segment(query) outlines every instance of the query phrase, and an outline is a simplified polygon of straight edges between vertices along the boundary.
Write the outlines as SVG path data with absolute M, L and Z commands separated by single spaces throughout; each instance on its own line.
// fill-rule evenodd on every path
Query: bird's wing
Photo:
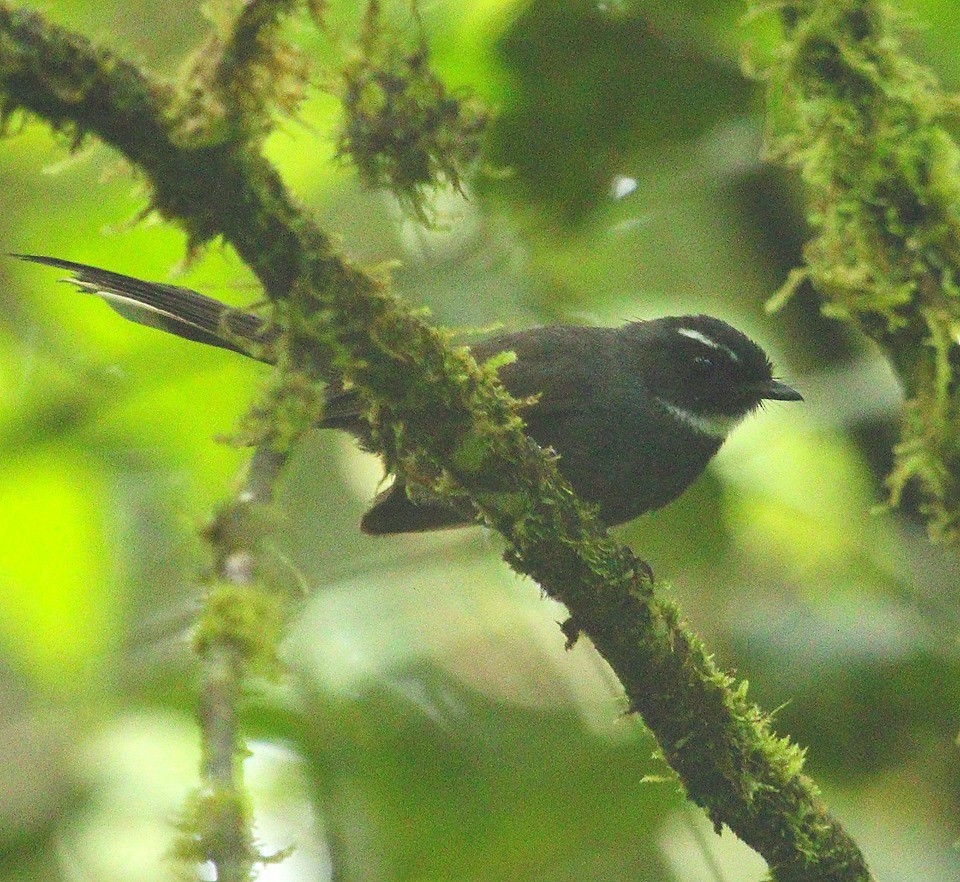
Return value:
M 513 352 L 516 359 L 499 367 L 498 376 L 507 391 L 516 398 L 527 402 L 521 412 L 532 434 L 537 437 L 536 428 L 538 421 L 561 415 L 579 407 L 593 398 L 591 390 L 596 381 L 597 345 L 593 335 L 609 330 L 574 326 L 550 326 L 501 335 L 484 340 L 472 347 L 472 353 L 479 363 L 505 352 Z M 550 442 L 539 438 L 540 444 Z
M 569 326 L 558 326 L 498 335 L 480 341 L 470 347 L 472 355 L 480 363 L 506 352 L 513 352 L 516 358 L 500 367 L 497 374 L 510 395 L 526 401 L 521 413 L 536 438 L 538 426 L 572 409 L 590 398 L 589 384 L 595 382 L 589 359 L 580 356 L 570 348 L 585 347 L 587 355 L 591 348 L 576 331 L 593 333 L 597 329 L 573 328 Z M 363 425 L 361 400 L 356 391 L 333 382 L 328 388 L 322 427 L 344 429 L 361 435 Z M 552 439 L 537 439 L 549 444 Z

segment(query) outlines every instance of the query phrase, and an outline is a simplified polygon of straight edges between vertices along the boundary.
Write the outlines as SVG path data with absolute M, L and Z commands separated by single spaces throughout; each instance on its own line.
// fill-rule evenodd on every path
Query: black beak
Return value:
M 804 400 L 802 395 L 790 386 L 778 380 L 772 380 L 764 386 L 761 394 L 761 398 L 767 400 L 796 401 L 800 401 Z

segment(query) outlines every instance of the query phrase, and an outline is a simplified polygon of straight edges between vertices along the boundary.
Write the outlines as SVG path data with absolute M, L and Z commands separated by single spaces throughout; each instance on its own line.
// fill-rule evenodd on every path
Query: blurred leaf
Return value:
M 515 85 L 497 126 L 497 154 L 501 162 L 515 170 L 522 197 L 535 199 L 561 220 L 576 223 L 589 213 L 608 188 L 625 155 L 634 151 L 653 152 L 669 141 L 690 141 L 723 117 L 743 112 L 750 90 L 735 66 L 705 55 L 697 46 L 664 35 L 640 12 L 618 11 L 617 4 L 539 0 L 529 5 L 501 41 L 501 50 Z
M 75 678 L 87 677 L 116 639 L 117 616 L 116 585 L 121 563 L 109 549 L 104 503 L 109 497 L 109 487 L 99 470 L 78 459 L 63 459 L 54 448 L 27 451 L 20 459 L 5 462 L 0 477 L 0 533 L 4 538 L 0 567 L 0 636 L 9 652 L 45 685 L 68 689 Z
M 273 738 L 294 739 L 308 763 L 320 810 L 338 848 L 333 857 L 344 879 L 366 879 L 375 874 L 414 879 L 433 878 L 491 879 L 498 878 L 571 879 L 589 877 L 605 867 L 644 867 L 648 877 L 663 877 L 656 845 L 647 833 L 667 801 L 675 806 L 679 797 L 673 785 L 644 783 L 644 774 L 662 771 L 662 766 L 648 759 L 651 749 L 632 721 L 624 720 L 625 738 L 612 741 L 590 732 L 572 711 L 531 709 L 490 702 L 425 668 L 408 668 L 401 681 L 442 699 L 440 719 L 409 704 L 409 693 L 374 689 L 348 703 L 316 697 L 305 706 L 305 717 L 290 730 L 281 717 L 263 718 Z

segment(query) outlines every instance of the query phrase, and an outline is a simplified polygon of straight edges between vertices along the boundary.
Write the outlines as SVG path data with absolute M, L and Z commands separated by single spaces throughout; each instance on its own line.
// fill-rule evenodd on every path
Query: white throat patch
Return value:
M 699 415 L 665 401 L 657 396 L 656 401 L 669 413 L 689 428 L 698 434 L 716 439 L 723 440 L 736 427 L 746 414 L 734 416 L 720 415 Z

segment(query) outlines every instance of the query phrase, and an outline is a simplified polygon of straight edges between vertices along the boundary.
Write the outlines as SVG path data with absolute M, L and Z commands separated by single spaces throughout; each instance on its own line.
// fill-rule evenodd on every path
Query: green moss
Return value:
M 247 414 L 231 441 L 241 446 L 259 446 L 266 445 L 277 451 L 286 452 L 308 431 L 316 426 L 322 417 L 324 405 L 323 383 L 300 371 L 281 367 L 274 371 L 261 393 L 259 400 Z
M 196 654 L 203 656 L 213 647 L 229 647 L 239 660 L 251 671 L 271 677 L 276 676 L 280 666 L 276 656 L 284 619 L 284 607 L 282 599 L 258 586 L 219 583 L 209 588 L 195 629 L 193 641 Z
M 235 0 L 213 0 L 202 7 L 211 27 L 208 36 L 187 61 L 175 86 L 177 100 L 173 108 L 173 136 L 185 147 L 211 147 L 230 143 L 261 142 L 271 130 L 278 115 L 293 116 L 305 96 L 311 73 L 309 62 L 282 32 L 285 19 L 301 5 L 301 0 L 256 0 L 240 3 Z
M 905 56 L 900 40 L 902 26 L 891 6 L 878 0 L 806 0 L 780 9 L 787 33 L 780 52 L 764 73 L 768 81 L 769 152 L 801 170 L 808 192 L 813 235 L 805 249 L 806 268 L 792 274 L 772 303 L 782 305 L 802 280 L 808 279 L 823 297 L 825 314 L 853 323 L 887 349 L 902 380 L 907 395 L 900 443 L 894 449 L 895 464 L 888 480 L 891 505 L 897 505 L 907 484 L 919 487 L 933 538 L 960 540 L 958 387 L 947 354 L 956 345 L 960 314 L 960 150 L 947 129 L 946 117 L 954 112 L 954 102 L 940 91 L 931 74 Z
M 237 882 L 254 878 L 250 868 L 263 860 L 254 844 L 252 834 L 252 809 L 246 793 L 233 790 L 208 790 L 194 793 L 187 802 L 178 825 L 179 835 L 174 845 L 174 857 L 194 866 L 211 860 L 216 864 L 220 878 Z
M 346 117 L 338 147 L 338 155 L 352 159 L 366 185 L 389 189 L 420 221 L 430 224 L 429 195 L 432 188 L 445 184 L 462 191 L 465 169 L 478 158 L 489 115 L 481 103 L 471 96 L 451 94 L 430 68 L 428 51 L 422 39 L 419 45 L 408 48 L 399 34 L 387 32 L 380 18 L 379 3 L 370 2 L 361 41 L 341 71 L 341 96 Z

